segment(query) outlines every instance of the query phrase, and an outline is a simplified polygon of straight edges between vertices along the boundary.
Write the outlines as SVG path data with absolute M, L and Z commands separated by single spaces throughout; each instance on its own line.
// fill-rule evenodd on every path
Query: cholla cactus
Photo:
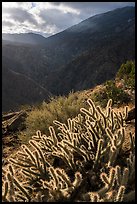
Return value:
M 82 175 L 78 172 L 75 173 L 75 178 L 73 182 L 71 182 L 70 178 L 68 176 L 64 170 L 65 169 L 56 168 L 55 170 L 52 166 L 49 170 L 52 177 L 53 178 L 49 181 L 51 182 L 43 181 L 42 180 L 43 184 L 43 188 L 49 190 L 49 196 L 48 201 L 64 201 L 70 198 L 71 194 L 75 189 L 76 188 L 81 184 L 82 179 Z
M 122 202 L 124 198 L 125 195 L 124 195 L 128 180 L 129 169 L 127 168 L 126 167 L 122 173 L 121 174 L 121 170 L 120 166 L 116 166 L 115 168 L 111 167 L 110 170 L 109 175 L 108 177 L 106 173 L 102 173 L 101 172 L 100 177 L 102 181 L 105 185 L 105 186 L 96 192 L 89 192 L 88 194 L 90 198 L 91 202 Z
M 11 202 L 24 201 L 28 201 L 28 203 L 31 199 L 31 197 L 30 197 L 28 189 L 29 187 L 24 185 L 24 183 L 19 182 L 15 174 L 15 172 L 12 166 L 10 165 L 8 165 L 6 173 L 7 180 L 5 182 L 4 180 L 3 187 L 3 191 L 2 200 L 5 202 Z
M 131 135 L 131 145 L 132 153 L 128 159 L 128 165 L 123 170 L 117 163 L 117 159 L 123 144 L 125 137 L 124 120 L 127 114 L 127 107 L 124 114 L 120 113 L 115 113 L 111 106 L 113 100 L 109 100 L 105 111 L 98 106 L 96 107 L 93 101 L 89 99 L 88 102 L 89 106 L 89 110 L 82 108 L 80 109 L 81 113 L 76 117 L 72 119 L 68 118 L 67 124 L 63 124 L 58 121 L 53 121 L 58 127 L 58 132 L 57 134 L 52 126 L 49 127 L 49 135 L 42 135 L 40 131 L 37 131 L 35 136 L 29 141 L 29 145 L 22 145 L 22 150 L 18 151 L 17 158 L 9 160 L 11 164 L 6 172 L 6 178 L 3 184 L 3 201 L 9 201 L 46 202 L 53 201 L 57 202 L 64 201 L 90 201 L 95 202 L 114 201 L 118 202 L 128 198 L 125 197 L 125 190 L 132 177 L 135 173 L 133 169 L 135 164 L 134 153 L 134 139 Z M 13 166 L 20 172 L 18 177 L 11 167 Z M 20 175 L 22 176 L 24 181 L 20 182 Z M 96 192 L 92 191 L 96 188 Z M 109 171 L 109 177 L 107 174 Z

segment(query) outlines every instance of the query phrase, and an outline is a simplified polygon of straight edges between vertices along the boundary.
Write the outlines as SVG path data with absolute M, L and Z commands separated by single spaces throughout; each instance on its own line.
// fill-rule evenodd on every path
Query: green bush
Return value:
M 129 95 L 120 88 L 117 88 L 115 85 L 115 81 L 111 80 L 110 80 L 105 83 L 105 87 L 103 91 L 95 93 L 94 96 L 94 100 L 100 102 L 100 105 L 101 103 L 102 107 L 105 107 L 106 105 L 108 100 L 111 99 L 113 100 L 113 104 L 117 104 L 120 105 L 124 103 L 126 103 L 130 101 L 130 99 Z
M 36 107 L 31 111 L 26 119 L 26 126 L 27 128 L 24 133 L 27 136 L 23 137 L 21 136 L 24 134 L 20 135 L 20 139 L 22 139 L 24 143 L 24 137 L 25 139 L 26 137 L 25 141 L 26 143 L 29 139 L 29 135 L 30 135 L 34 134 L 37 130 L 38 129 L 43 133 L 47 133 L 48 131 L 48 127 L 51 125 L 53 125 L 53 120 L 58 120 L 61 122 L 66 123 L 68 118 L 72 118 L 76 116 L 79 112 L 81 107 L 86 107 L 87 105 L 87 103 L 85 101 L 83 96 L 76 93 L 71 93 L 67 96 L 69 97 L 62 96 L 51 98 L 50 103 L 44 102 L 40 105 Z
M 123 63 L 117 73 L 116 77 L 120 79 L 124 79 L 124 84 L 128 86 L 126 87 L 130 87 L 131 89 L 135 89 L 135 62 L 133 61 L 127 61 L 124 65 Z

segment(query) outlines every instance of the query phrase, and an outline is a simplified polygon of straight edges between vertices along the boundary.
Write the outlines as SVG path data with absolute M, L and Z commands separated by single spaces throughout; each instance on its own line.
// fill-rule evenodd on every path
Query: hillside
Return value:
M 26 33 L 18 34 L 11 34 L 3 33 L 2 36 L 2 40 L 12 42 L 12 43 L 25 44 L 36 45 L 41 44 L 41 45 L 45 42 L 45 38 L 42 36 L 37 34 L 31 33 L 24 34 Z
M 118 9 L 91 17 L 76 25 L 67 29 L 60 33 L 44 39 L 43 44 L 32 45 L 28 44 L 19 44 L 13 45 L 13 43 L 6 44 L 3 40 L 2 49 L 3 64 L 6 64 L 7 68 L 23 74 L 32 79 L 45 88 L 54 95 L 67 94 L 72 90 L 76 91 L 91 88 L 108 80 L 114 78 L 115 75 L 120 65 L 128 60 L 134 60 L 135 56 L 135 7 L 126 7 L 124 8 Z
M 3 172 L 2 176 L 3 200 L 30 201 L 53 202 L 64 201 L 95 201 L 96 197 L 91 197 L 90 195 L 98 196 L 97 202 L 112 201 L 124 202 L 135 201 L 135 118 L 127 123 L 126 120 L 128 113 L 135 105 L 135 82 L 134 78 L 135 70 L 135 63 L 131 61 L 121 65 L 114 80 L 94 87 L 93 89 L 72 93 L 65 97 L 61 97 L 52 98 L 49 103 L 44 102 L 28 111 L 26 110 L 25 118 L 19 119 L 19 114 L 24 111 L 12 113 L 3 116 L 3 120 L 2 124 L 8 131 L 3 132 L 2 138 L 3 146 Z M 101 96 L 103 93 L 107 94 L 106 98 L 102 97 L 102 100 L 97 100 L 96 95 Z M 109 100 L 103 109 L 103 103 L 107 97 L 114 100 Z M 125 97 L 129 97 L 130 100 L 124 101 L 120 96 L 124 94 Z M 5 193 L 6 182 L 12 183 L 7 188 L 7 193 Z M 114 83 L 113 89 L 109 93 L 108 83 L 112 89 L 111 84 Z M 119 199 L 119 189 L 123 189 L 123 194 Z M 19 129 L 23 120 L 23 129 Z M 107 182 L 112 188 L 106 188 Z M 39 193 L 43 195 L 42 197 L 36 196 Z M 61 188 L 57 183 L 62 183 Z M 8 195 L 12 193 L 12 198 Z M 20 123 L 17 123 L 16 118 Z M 12 122 L 15 122 L 13 127 Z
M 2 202 L 120 202 L 135 202 L 135 7 L 126 7 L 117 9 L 91 17 L 59 33 L 47 38 L 32 33 L 26 34 L 3 35 L 2 46 Z M 32 2 L 32 8 L 37 13 L 36 4 Z
M 66 123 L 68 118 L 72 118 L 76 116 L 79 112 L 81 107 L 87 108 L 87 101 L 89 98 L 93 100 L 95 104 L 100 106 L 104 109 L 106 107 L 107 103 L 110 98 L 113 100 L 112 107 L 116 112 L 120 111 L 124 111 L 126 105 L 128 107 L 128 111 L 135 107 L 135 62 L 131 61 L 127 61 L 127 62 L 122 64 L 119 69 L 115 76 L 114 80 L 106 81 L 105 83 L 101 84 L 89 89 L 82 91 L 73 92 L 66 96 L 50 97 L 49 102 L 43 102 L 31 107 L 27 108 L 27 107 L 20 111 L 26 111 L 25 128 L 22 133 L 19 132 L 18 138 L 23 142 L 27 143 L 31 136 L 39 129 L 43 133 L 48 134 L 48 127 L 53 125 L 53 120 L 58 120 L 63 123 Z M 130 125 L 134 131 L 134 123 L 129 123 L 129 126 L 127 123 L 127 130 Z M 8 131 L 7 133 L 12 135 L 12 131 Z M 13 113 L 7 113 L 6 114 L 12 115 Z M 15 127 L 15 133 L 17 134 Z M 4 119 L 4 113 L 3 116 Z M 18 128 L 17 131 L 18 133 Z
M 3 66 L 2 73 L 2 109 L 3 111 L 16 110 L 22 105 L 30 104 L 34 105 L 34 104 L 42 102 L 44 100 L 48 100 L 51 95 L 46 89 L 42 87 L 33 80 L 22 74 L 16 72 Z
M 133 7 L 125 7 L 127 8 L 118 9 L 102 14 L 97 15 L 90 18 L 60 33 L 50 37 L 46 39 L 48 45 L 50 49 L 54 47 L 55 52 L 54 55 L 55 58 L 57 54 L 57 60 L 64 60 L 64 62 L 61 62 L 61 71 L 57 69 L 50 73 L 46 85 L 50 84 L 51 92 L 60 94 L 69 93 L 70 90 L 74 90 L 74 91 L 86 89 L 94 86 L 114 77 L 120 65 L 127 60 L 134 59 L 135 57 L 135 13 Z M 59 86 L 55 86 L 57 80 Z
M 110 41 L 106 42 L 106 41 L 95 49 L 91 50 L 91 52 L 86 52 L 75 58 L 65 66 L 63 66 L 61 71 L 60 72 L 56 71 L 49 74 L 49 76 L 46 81 L 46 86 L 50 86 L 50 91 L 56 95 L 57 94 L 67 94 L 71 91 L 69 90 L 77 91 L 91 88 L 104 82 L 107 80 L 114 79 L 117 71 L 122 62 L 126 62 L 128 60 L 134 60 L 135 57 L 133 53 L 134 53 L 135 45 L 133 40 L 132 42 L 130 38 L 123 42 L 117 40 L 115 41 Z
M 85 20 L 80 23 L 69 28 L 61 32 L 45 39 L 45 46 L 47 46 L 50 48 L 54 48 L 54 52 L 59 51 L 57 52 L 58 58 L 60 53 L 62 53 L 65 61 L 69 62 L 68 57 L 69 55 L 69 59 L 78 56 L 84 52 L 87 51 L 91 50 L 97 46 L 102 45 L 99 43 L 103 42 L 102 43 L 109 40 L 119 40 L 120 37 L 121 41 L 122 41 L 121 35 L 125 38 L 128 36 L 135 38 L 132 35 L 134 31 L 135 19 L 135 8 L 133 7 L 127 7 L 123 8 L 117 9 L 102 14 L 96 15 Z M 128 30 L 131 32 L 126 32 L 126 30 Z

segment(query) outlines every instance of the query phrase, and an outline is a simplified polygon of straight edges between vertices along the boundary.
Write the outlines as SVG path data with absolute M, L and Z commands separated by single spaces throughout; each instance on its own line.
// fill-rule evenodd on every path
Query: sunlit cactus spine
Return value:
M 118 192 L 117 196 L 115 201 L 118 202 L 122 202 L 123 200 L 124 195 L 126 187 L 125 189 L 125 186 L 120 186 Z
M 111 168 L 110 170 L 109 177 L 104 173 L 101 173 L 100 177 L 102 181 L 103 183 L 104 181 L 105 186 L 97 192 L 101 197 L 108 191 L 109 191 L 109 190 L 114 184 L 115 176 L 115 172 L 116 172 L 115 168 Z
M 6 179 L 3 185 L 3 201 L 12 202 L 18 201 L 33 202 L 63 202 L 78 201 L 105 202 L 112 201 L 122 202 L 123 200 L 130 199 L 134 192 L 125 193 L 128 186 L 135 176 L 135 150 L 135 138 L 130 133 L 131 147 L 131 153 L 127 161 L 127 166 L 122 169 L 120 165 L 117 165 L 117 159 L 125 139 L 124 119 L 127 113 L 127 107 L 125 115 L 121 113 L 116 113 L 112 108 L 112 99 L 109 100 L 106 109 L 103 110 L 100 106 L 96 106 L 90 98 L 88 101 L 89 109 L 81 108 L 78 116 L 72 119 L 68 118 L 67 123 L 62 123 L 56 120 L 54 122 L 58 129 L 57 134 L 53 126 L 49 126 L 49 135 L 44 135 L 38 130 L 29 142 L 29 146 L 25 145 L 21 146 L 21 151 L 18 151 L 16 159 L 9 159 L 10 164 L 6 173 Z M 16 176 L 13 166 L 15 166 L 19 171 L 21 176 L 25 179 L 25 183 L 21 182 Z M 92 192 L 92 185 L 97 182 L 101 186 L 96 192 Z M 87 188 L 90 192 L 86 192 Z
M 61 199 L 63 200 L 67 199 L 65 200 L 67 201 L 71 195 L 71 194 L 75 189 L 77 187 L 81 184 L 82 179 L 82 175 L 78 172 L 75 173 L 75 178 L 73 182 L 70 179 L 63 169 L 58 168 L 54 169 L 53 167 L 50 167 L 49 171 L 50 171 L 52 178 L 53 179 L 49 181 L 51 182 L 43 181 L 42 180 L 43 184 L 43 188 L 49 190 L 49 197 L 48 201 L 61 201 Z

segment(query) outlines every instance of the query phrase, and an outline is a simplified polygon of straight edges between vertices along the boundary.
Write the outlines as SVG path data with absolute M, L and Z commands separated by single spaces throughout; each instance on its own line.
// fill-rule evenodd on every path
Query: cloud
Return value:
M 48 36 L 56 33 L 67 28 L 73 24 L 77 23 L 80 19 L 76 17 L 79 15 L 79 11 L 76 9 L 67 5 L 65 5 L 59 2 L 58 4 L 55 2 L 49 3 L 51 2 L 10 2 L 12 3 L 7 2 L 3 2 L 2 5 L 2 28 L 3 32 L 7 30 L 7 32 L 21 32 L 26 30 L 30 30 L 30 32 L 40 32 L 44 34 L 42 35 Z
M 63 2 L 35 2 L 35 7 L 37 7 L 37 9 L 41 10 L 45 10 L 45 11 L 49 9 L 55 9 L 61 11 L 65 13 L 69 12 L 75 14 L 79 14 L 79 10 L 75 8 L 74 8 L 71 6 L 67 5 Z
M 128 6 L 135 6 L 135 2 L 60 2 L 60 4 L 62 4 L 66 6 L 72 7 L 74 9 L 79 10 L 80 14 L 81 21 L 82 20 L 84 20 L 89 17 L 97 14 L 106 12 L 114 9 L 123 7 Z
M 12 7 L 13 8 L 7 8 L 5 9 L 6 13 L 8 13 L 9 20 L 10 19 L 14 19 L 12 20 L 17 21 L 21 23 L 22 23 L 26 21 L 30 22 L 31 23 L 37 24 L 37 22 L 34 18 L 32 14 L 30 14 L 27 10 L 20 8 L 17 9 Z
M 62 30 L 67 28 L 73 24 L 77 23 L 80 19 L 80 18 L 73 14 L 74 13 L 68 12 L 64 14 L 64 11 L 63 11 L 56 9 L 48 9 L 48 11 L 47 9 L 45 13 L 45 10 L 42 10 L 39 15 L 44 21 L 45 18 L 45 23 L 43 25 L 45 26 L 46 24 L 51 25 L 57 25 L 58 29 Z M 52 12 L 52 16 L 51 14 Z
M 9 8 L 21 8 L 27 10 L 31 8 L 32 6 L 32 2 L 2 2 L 2 9 Z
M 2 22 L 2 26 L 9 27 L 14 25 L 15 24 L 9 21 L 3 20 Z
M 135 6 L 135 2 L 2 2 L 2 32 L 18 33 L 23 32 L 29 32 L 40 33 L 46 37 L 54 34 L 61 31 L 82 21 L 94 15 L 118 8 L 126 6 Z

